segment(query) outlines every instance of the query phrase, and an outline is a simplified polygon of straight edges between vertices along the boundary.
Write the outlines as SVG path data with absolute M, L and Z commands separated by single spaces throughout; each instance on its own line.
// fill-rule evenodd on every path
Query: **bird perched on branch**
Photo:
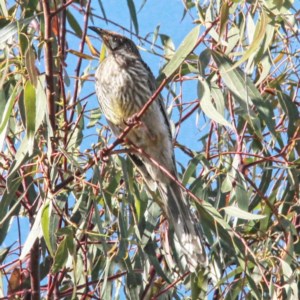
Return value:
M 177 178 L 177 174 L 174 155 L 169 121 L 162 98 L 159 94 L 138 121 L 136 125 L 132 127 L 126 137 L 126 141 L 131 148 L 140 150 L 129 153 L 130 157 L 142 175 L 149 189 L 154 190 L 158 189 L 161 197 L 160 205 L 170 224 L 174 229 L 176 236 L 186 260 L 191 270 L 195 270 L 199 265 L 203 265 L 206 260 L 200 232 L 195 225 L 188 203 L 184 196 L 180 187 L 171 177 Z M 146 103 L 156 91 L 156 83 L 152 72 L 142 59 L 134 42 L 122 35 L 95 27 L 89 27 L 100 35 L 107 50 L 107 55 L 98 68 L 95 75 L 97 96 L 101 107 L 110 127 L 115 135 L 119 136 L 128 125 L 128 121 L 141 111 Z

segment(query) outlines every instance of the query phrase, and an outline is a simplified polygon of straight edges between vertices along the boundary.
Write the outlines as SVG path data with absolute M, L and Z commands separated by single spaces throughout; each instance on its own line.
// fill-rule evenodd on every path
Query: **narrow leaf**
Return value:
M 187 168 L 186 169 L 182 178 L 182 183 L 184 186 L 188 184 L 189 180 L 194 174 L 198 165 L 199 165 L 200 159 L 200 158 L 201 157 L 197 156 L 190 161 Z
M 220 38 L 221 38 L 225 30 L 227 22 L 228 22 L 229 8 L 229 6 L 228 1 L 223 1 L 223 2 L 220 13 Z
M 51 234 L 49 228 L 51 227 L 49 226 L 50 222 L 50 215 L 49 200 L 48 198 L 44 205 L 39 209 L 42 210 L 41 224 L 42 232 L 43 230 L 43 235 L 46 245 L 51 256 L 54 257 L 54 254 L 51 243 L 50 235 L 54 233 L 51 232 Z
M 9 170 L 9 174 L 7 180 L 7 187 L 9 191 L 10 191 L 12 184 L 15 179 L 15 173 L 19 171 L 20 166 L 28 156 L 28 137 L 25 135 L 15 155 L 14 160 Z
M 249 220 L 256 220 L 263 219 L 267 216 L 263 215 L 253 214 L 243 210 L 237 207 L 233 206 L 228 206 L 223 208 L 224 212 L 230 216 L 235 217 L 240 219 Z
M 232 66 L 232 70 L 233 69 L 240 65 L 244 62 L 261 47 L 259 46 L 264 38 L 268 21 L 267 15 L 266 14 L 264 10 L 263 10 L 261 14 L 261 16 L 256 27 L 256 32 L 255 30 L 253 41 L 252 43 L 239 61 L 238 61 Z
M 82 53 L 78 51 L 72 49 L 68 49 L 67 52 L 69 52 L 78 57 L 89 60 L 94 60 L 94 57 L 91 56 L 84 53 Z
M 198 87 L 198 96 L 200 100 L 200 105 L 203 111 L 209 118 L 218 123 L 228 127 L 232 128 L 232 126 L 216 109 L 212 102 L 210 87 L 209 86 L 205 79 L 199 76 Z
M 35 55 L 31 46 L 29 46 L 26 52 L 25 59 L 25 64 L 29 77 L 30 81 L 33 86 L 36 86 L 37 84 L 37 76 L 38 76 L 35 64 Z
M 36 113 L 35 128 L 35 132 L 39 129 L 40 125 L 45 121 L 45 116 L 47 112 L 47 108 L 46 95 L 43 85 L 44 79 L 45 81 L 45 77 L 43 74 L 41 77 L 40 75 L 37 81 L 36 94 L 36 99 L 38 99 L 38 101 L 36 101 Z
M 63 240 L 60 243 L 55 254 L 54 261 L 52 268 L 52 272 L 55 273 L 62 269 L 65 265 L 67 261 L 68 256 L 67 237 L 65 236 Z
M 130 14 L 131 20 L 134 26 L 136 34 L 140 33 L 139 32 L 139 29 L 137 17 L 135 5 L 133 0 L 127 0 L 127 3 Z
M 107 22 L 105 23 L 109 23 L 107 21 L 107 18 L 105 10 L 103 5 L 102 0 L 98 0 L 98 1 L 100 8 L 101 11 L 105 21 Z
M 251 107 L 254 103 L 258 112 L 260 119 L 263 120 L 274 137 L 276 136 L 274 120 L 273 119 L 273 111 L 271 105 L 268 101 L 263 99 L 260 93 L 255 86 L 252 80 L 242 72 L 240 68 L 232 69 L 232 62 L 226 56 L 219 53 L 215 51 L 212 51 L 212 55 L 220 71 L 221 76 L 225 83 L 227 87 L 235 97 L 235 98 L 240 104 L 244 110 L 245 115 L 249 116 L 251 118 L 249 120 L 251 124 L 256 131 L 256 135 L 261 136 L 261 131 L 259 127 L 259 120 Z
M 27 81 L 25 85 L 24 92 L 24 99 L 26 118 L 26 132 L 28 140 L 28 151 L 29 155 L 31 155 L 33 150 L 34 140 L 35 128 L 36 108 L 36 92 L 34 87 L 31 83 L 30 81 Z
M 71 27 L 74 31 L 75 33 L 78 37 L 82 37 L 82 29 L 75 17 L 73 15 L 68 9 L 67 12 L 67 19 Z
M 188 55 L 192 52 L 198 39 L 200 28 L 200 26 L 195 26 L 192 30 L 185 38 L 172 58 L 164 68 L 162 71 L 166 76 L 166 77 L 170 77 L 178 68 L 184 61 Z
M 15 34 L 19 31 L 18 30 L 19 26 L 26 25 L 30 23 L 35 17 L 36 16 L 32 16 L 22 20 L 16 21 L 13 22 L 6 26 L 0 30 L 0 46 Z
M 4 113 L 3 111 L 2 117 L 0 121 L 0 133 L 3 131 L 6 126 L 10 116 L 13 106 L 17 92 L 18 84 L 16 84 L 16 85 L 11 93 L 11 94 L 5 106 Z
M 26 128 L 27 136 L 29 137 L 35 134 L 35 127 L 36 107 L 36 95 L 34 86 L 32 85 L 30 81 L 27 81 L 25 85 L 24 92 L 25 111 L 26 115 Z
M 23 260 L 30 251 L 32 248 L 36 240 L 42 236 L 41 222 L 42 210 L 39 210 L 35 218 L 33 226 L 31 228 L 30 232 L 22 249 L 21 255 L 20 256 L 20 260 Z

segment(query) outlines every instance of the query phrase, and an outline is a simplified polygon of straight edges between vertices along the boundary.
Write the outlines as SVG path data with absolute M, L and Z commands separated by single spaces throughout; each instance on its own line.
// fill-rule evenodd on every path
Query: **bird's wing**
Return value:
M 161 95 L 159 95 L 157 100 L 156 100 L 160 108 L 160 110 L 164 119 L 165 123 L 168 128 L 169 133 L 171 140 L 172 138 L 172 136 L 170 124 L 169 120 L 164 103 Z M 148 85 L 152 93 L 152 94 L 156 91 L 157 87 L 155 78 L 151 70 L 148 66 L 143 60 L 142 62 L 146 70 L 148 71 L 149 75 Z

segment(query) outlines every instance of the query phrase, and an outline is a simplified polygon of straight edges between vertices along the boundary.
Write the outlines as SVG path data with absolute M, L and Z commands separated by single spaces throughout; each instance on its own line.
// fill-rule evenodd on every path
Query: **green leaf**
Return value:
M 101 118 L 102 112 L 100 108 L 94 108 L 90 110 L 90 114 L 88 118 L 90 122 L 89 123 L 87 126 L 87 128 L 90 128 L 94 126 L 98 123 L 100 118 Z
M 58 247 L 54 257 L 54 262 L 52 268 L 52 272 L 55 273 L 62 269 L 65 265 L 67 261 L 69 255 L 74 255 L 75 251 L 74 238 L 73 233 L 73 229 L 71 226 L 67 226 L 62 228 L 58 230 L 57 236 L 63 236 L 63 238 Z
M 291 138 L 295 135 L 296 127 L 300 125 L 296 123 L 299 122 L 299 111 L 296 104 L 293 101 L 289 96 L 284 93 L 280 91 L 279 93 L 278 91 L 278 98 L 280 106 L 281 106 L 289 120 L 288 124 L 288 128 L 287 133 L 288 131 L 288 137 Z
M 93 201 L 92 203 L 94 211 L 93 217 L 93 221 L 96 225 L 100 234 L 99 235 L 99 239 L 101 242 L 103 246 L 103 251 L 107 256 L 108 246 L 107 244 L 106 244 L 104 236 L 106 235 L 104 233 L 103 222 L 100 217 L 99 209 L 97 206 L 96 201 Z
M 152 201 L 148 201 L 148 205 L 145 214 L 145 223 L 144 230 L 142 234 L 142 237 L 141 246 L 144 247 L 146 246 L 150 238 L 153 233 L 156 226 L 158 222 L 158 217 L 160 216 L 161 212 L 161 210 L 159 206 L 156 202 Z
M 102 0 L 98 0 L 98 1 L 100 8 L 101 11 L 105 21 L 107 22 L 105 23 L 109 23 L 107 21 L 107 18 L 105 10 L 103 5 Z
M 272 205 L 275 203 L 276 197 L 274 190 L 271 195 L 268 196 L 268 203 L 270 204 L 262 206 L 263 207 L 262 214 L 266 216 L 260 223 L 259 231 L 263 233 L 267 232 L 269 229 L 270 223 L 272 223 L 272 216 L 273 214 L 272 209 Z
M 157 245 L 156 242 L 151 239 L 150 239 L 146 246 L 145 245 L 144 250 L 148 257 L 151 264 L 152 265 L 154 266 L 155 270 L 159 276 L 161 276 L 166 282 L 171 283 L 170 279 L 167 276 L 163 270 L 157 257 L 155 249 L 157 249 Z
M 120 232 L 119 239 L 120 243 L 119 243 L 117 259 L 123 259 L 128 255 L 127 251 L 128 245 L 128 238 L 127 219 L 128 219 L 127 216 L 125 205 L 122 205 L 119 214 L 118 219 L 118 223 Z
M 207 270 L 201 269 L 196 273 L 192 273 L 191 276 L 191 285 L 192 295 L 192 299 L 205 299 L 208 297 L 206 297 L 208 290 L 208 282 L 209 278 Z
M 260 86 L 258 85 L 263 82 L 267 77 L 268 76 L 269 76 L 272 65 L 272 63 L 269 55 L 267 54 L 262 58 L 260 62 L 261 66 L 261 71 L 259 79 L 255 82 L 256 86 Z
M 266 161 L 262 167 L 263 173 L 259 175 L 261 179 L 258 189 L 260 192 L 259 194 L 257 193 L 249 205 L 249 209 L 250 211 L 256 207 L 263 199 L 262 200 L 261 195 L 264 195 L 267 191 L 272 182 L 272 175 L 273 171 L 271 167 L 272 165 L 272 161 Z M 267 151 L 266 155 L 270 156 L 270 155 Z
M 260 48 L 260 45 L 264 38 L 266 32 L 266 28 L 269 21 L 267 16 L 264 10 L 263 9 L 255 31 L 253 41 L 252 43 L 244 54 L 231 68 L 231 70 L 242 64 L 244 62 L 253 54 Z
M 222 5 L 220 13 L 220 30 L 219 37 L 221 38 L 226 28 L 227 23 L 229 18 L 229 7 L 228 0 L 224 0 L 226 1 L 222 1 Z
M 54 250 L 53 252 L 50 236 L 54 232 L 50 232 L 50 209 L 49 205 L 50 201 L 48 198 L 47 200 L 40 209 L 42 210 L 41 224 L 42 232 L 43 230 L 43 235 L 46 245 L 51 256 L 54 257 Z
M 134 204 L 137 216 L 137 221 L 140 222 L 143 217 L 147 207 L 149 197 L 147 193 L 143 190 L 144 191 L 139 191 L 137 186 L 135 183 L 133 191 L 134 200 Z
M 265 2 L 264 0 L 264 5 L 273 13 L 271 14 L 279 15 L 282 17 L 284 17 L 285 13 L 287 15 L 294 14 L 288 10 L 292 7 L 294 0 L 266 0 Z
M 47 113 L 47 105 L 46 94 L 43 85 L 44 79 L 45 81 L 45 77 L 44 75 L 40 75 L 37 80 L 36 95 L 36 99 L 38 99 L 38 101 L 36 101 L 36 111 L 35 128 L 35 132 L 36 132 L 45 120 L 45 117 Z
M 210 87 L 209 86 L 205 79 L 199 76 L 198 79 L 198 96 L 200 100 L 200 105 L 203 111 L 209 118 L 218 123 L 227 127 L 232 128 L 232 126 L 216 109 L 212 102 Z
M 153 46 L 156 42 L 159 34 L 160 26 L 161 25 L 157 25 L 154 30 L 153 32 L 152 41 L 152 48 Z
M 139 9 L 138 12 L 140 12 L 143 8 L 147 2 L 147 0 L 143 0 L 142 4 L 141 4 Z
M 10 246 L 5 248 L 1 248 L 0 251 L 0 263 L 4 263 L 2 262 L 4 261 L 12 246 L 12 245 Z
M 67 261 L 68 257 L 68 256 L 67 237 L 64 237 L 62 241 L 60 243 L 55 254 L 54 260 L 52 268 L 52 273 L 55 273 L 61 270 L 65 265 Z
M 82 36 L 82 28 L 79 24 L 75 17 L 73 15 L 68 9 L 67 11 L 67 19 L 71 27 L 74 31 L 77 36 L 81 38 Z
M 69 139 L 67 150 L 68 151 L 71 153 L 73 153 L 73 149 L 77 148 L 81 143 L 83 137 L 84 119 L 82 116 L 77 123 L 76 126 L 73 126 L 71 132 Z M 76 106 L 77 114 L 80 115 L 82 114 L 82 109 L 83 109 L 80 102 L 78 102 Z M 74 157 L 75 159 L 77 158 L 75 157 Z
M 192 30 L 185 38 L 172 58 L 164 68 L 162 71 L 165 75 L 166 77 L 170 77 L 178 68 L 184 61 L 188 55 L 192 52 L 197 42 L 200 30 L 200 26 L 195 26 Z
M 100 299 L 110 299 L 109 297 L 111 296 L 112 288 L 112 287 L 108 280 L 109 275 L 112 273 L 113 265 L 112 261 L 110 257 L 106 257 L 106 262 L 105 267 L 99 279 L 103 281 L 102 284 L 102 290 L 101 294 Z
M 20 256 L 20 260 L 23 260 L 29 253 L 32 248 L 34 244 L 37 239 L 42 237 L 41 221 L 42 211 L 43 210 L 39 210 L 36 215 L 35 218 L 34 222 L 30 230 L 30 232 L 22 249 L 22 251 Z
M 137 17 L 135 5 L 133 0 L 127 0 L 127 4 L 130 14 L 131 20 L 134 26 L 136 34 L 140 33 L 139 32 L 139 29 Z
M 3 46 L 2 44 L 4 43 L 15 34 L 17 33 L 20 27 L 20 26 L 29 24 L 35 17 L 36 16 L 32 16 L 25 19 L 17 21 L 15 21 L 6 26 L 0 30 L 0 44 L 1 48 Z
M 130 268 L 128 268 L 126 284 L 127 295 L 128 299 L 133 300 L 138 300 L 140 299 L 139 295 L 141 290 L 142 284 L 142 282 L 141 275 L 134 272 L 132 269 L 130 260 L 127 259 L 127 261 L 126 266 Z
M 243 210 L 237 207 L 233 206 L 226 206 L 228 207 L 224 207 L 223 209 L 227 215 L 241 219 L 248 220 L 258 220 L 263 219 L 267 216 L 263 215 L 253 214 Z
M 227 45 L 225 54 L 229 55 L 235 47 L 237 44 L 240 38 L 240 30 L 236 27 L 232 27 L 229 30 L 228 34 L 227 32 Z
M 14 160 L 10 167 L 9 172 L 9 174 L 7 180 L 7 187 L 10 192 L 10 189 L 13 184 L 14 179 L 15 181 L 15 173 L 19 171 L 20 166 L 28 157 L 28 148 L 29 150 L 28 143 L 28 139 L 26 134 L 20 144 L 16 154 L 15 155 Z
M 232 185 L 232 180 L 230 178 L 229 174 L 227 174 L 222 183 L 221 187 L 221 191 L 222 193 L 226 193 L 231 191 L 233 186 Z
M 185 171 L 182 177 L 182 183 L 184 186 L 187 185 L 190 179 L 195 173 L 196 169 L 199 164 L 200 160 L 200 158 L 199 156 L 195 156 L 189 163 L 188 166 Z
M 162 44 L 164 49 L 164 54 L 165 58 L 170 59 L 172 58 L 175 52 L 175 46 L 170 36 L 163 34 L 159 34 L 161 41 Z
M 225 113 L 225 103 L 224 94 L 223 94 L 221 89 L 220 88 L 215 82 L 211 82 L 210 85 L 211 94 L 213 101 L 214 99 L 215 106 L 219 114 L 221 114 L 223 117 Z
M 235 194 L 236 196 L 236 200 L 239 208 L 243 210 L 247 210 L 249 205 L 249 197 L 247 191 L 247 186 L 244 178 L 242 174 L 237 172 L 235 177 L 236 181 L 236 185 L 234 189 Z
M 94 60 L 94 57 L 78 51 L 72 49 L 68 49 L 67 52 L 71 53 L 76 56 L 86 60 Z
M 29 82 L 31 81 L 27 81 L 25 85 L 24 92 L 24 99 L 26 118 L 26 132 L 28 140 L 28 151 L 29 155 L 31 155 L 33 151 L 34 141 L 35 128 L 36 108 L 36 92 L 34 86 Z
M 0 121 L 0 134 L 6 128 L 9 118 L 11 114 L 11 113 L 15 100 L 18 89 L 18 84 L 16 84 L 10 95 L 10 96 L 5 106 L 4 112 L 2 113 L 2 117 Z
M 13 216 L 15 212 L 19 207 L 20 202 L 22 201 L 25 195 L 25 193 L 24 193 L 15 201 L 15 197 L 11 197 L 10 200 L 12 200 L 14 203 L 7 212 L 4 217 L 0 218 L 0 229 L 4 224 L 4 223 L 8 221 Z M 2 201 L 4 205 L 1 205 L 0 207 L 3 212 L 7 211 L 5 210 L 3 210 L 5 205 L 6 204 L 5 201 L 6 200 L 9 200 L 9 198 L 7 199 L 7 195 L 5 192 L 1 199 L 1 203 Z
M 8 211 L 11 206 L 11 205 L 15 199 L 15 194 L 19 187 L 22 179 L 19 177 L 15 178 L 14 177 L 9 187 L 9 189 L 4 190 L 1 195 L 0 208 L 0 221 L 1 219 L 0 225 L 0 229 L 3 225 L 1 221 L 5 219 Z M 21 196 L 20 199 L 22 199 Z
M 226 56 L 219 53 L 215 51 L 212 51 L 212 55 L 218 67 L 219 67 L 221 76 L 225 83 L 227 87 L 235 97 L 243 109 L 245 116 L 248 116 L 250 123 L 255 130 L 255 134 L 261 138 L 262 138 L 261 130 L 259 125 L 261 120 L 263 120 L 274 137 L 276 137 L 274 118 L 273 109 L 271 105 L 268 101 L 263 99 L 260 93 L 255 86 L 252 80 L 247 76 L 238 68 L 232 70 L 232 62 Z M 260 119 L 258 119 L 255 113 L 251 107 L 253 104 L 255 105 L 259 115 Z
M 25 64 L 29 77 L 31 84 L 36 87 L 37 83 L 37 77 L 38 75 L 35 64 L 35 55 L 33 50 L 31 46 L 29 46 L 26 52 L 25 57 Z
M 26 128 L 27 136 L 30 138 L 35 132 L 35 127 L 36 107 L 36 95 L 34 86 L 32 85 L 30 81 L 27 81 L 24 88 L 24 99 L 26 118 Z
M 6 2 L 1 0 L 0 3 L 1 14 L 6 18 L 10 17 L 9 16 L 8 10 L 6 6 Z
M 208 66 L 209 63 L 211 59 L 211 53 L 210 49 L 206 49 L 200 53 L 198 62 L 199 74 L 203 77 L 205 77 L 205 71 Z

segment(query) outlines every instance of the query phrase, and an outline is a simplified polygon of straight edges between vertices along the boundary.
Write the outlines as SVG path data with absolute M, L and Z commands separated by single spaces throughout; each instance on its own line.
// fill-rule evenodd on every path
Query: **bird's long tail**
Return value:
M 162 202 L 163 209 L 175 231 L 180 249 L 184 256 L 184 260 L 188 265 L 190 270 L 194 272 L 197 267 L 206 264 L 206 257 L 200 231 L 196 226 L 193 220 L 193 217 L 189 205 L 177 183 L 172 181 L 168 184 L 159 184 L 159 190 L 163 201 Z

